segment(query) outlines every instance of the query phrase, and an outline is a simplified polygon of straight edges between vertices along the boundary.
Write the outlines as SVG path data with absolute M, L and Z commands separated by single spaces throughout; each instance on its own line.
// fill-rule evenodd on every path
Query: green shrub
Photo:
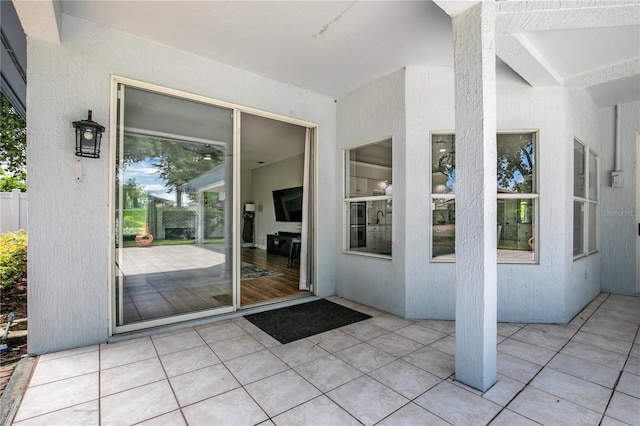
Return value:
M 0 288 L 3 289 L 17 282 L 21 279 L 26 276 L 27 270 L 27 233 L 23 229 L 16 232 L 0 235 Z

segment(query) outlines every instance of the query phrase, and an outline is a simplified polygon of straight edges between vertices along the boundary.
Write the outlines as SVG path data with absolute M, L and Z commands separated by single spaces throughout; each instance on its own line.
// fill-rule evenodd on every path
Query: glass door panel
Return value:
M 116 280 L 115 287 L 116 327 L 149 322 L 148 326 L 212 314 L 211 310 L 219 309 L 227 311 L 234 307 L 233 274 L 232 188 L 233 166 L 233 110 L 188 99 L 127 86 L 120 85 L 116 158 L 115 221 Z

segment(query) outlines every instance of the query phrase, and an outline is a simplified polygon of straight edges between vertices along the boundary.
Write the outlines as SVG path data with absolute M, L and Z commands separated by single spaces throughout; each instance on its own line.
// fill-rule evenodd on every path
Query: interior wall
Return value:
M 405 279 L 404 275 L 405 253 L 404 240 L 406 236 L 405 225 L 406 182 L 405 177 L 405 115 L 404 100 L 405 72 L 402 70 L 359 88 L 338 100 L 337 125 L 337 146 L 334 156 L 334 163 L 338 165 L 337 180 L 334 189 L 342 207 L 330 211 L 324 204 L 321 210 L 327 213 L 338 226 L 333 237 L 336 256 L 337 294 L 344 297 L 399 315 L 404 315 L 405 307 Z M 343 252 L 345 207 L 341 200 L 344 195 L 343 182 L 344 177 L 343 164 L 343 149 L 387 139 L 392 138 L 393 171 L 392 260 Z M 320 187 L 319 192 L 324 193 L 324 187 Z M 322 200 L 327 199 L 322 194 Z
M 282 231 L 293 232 L 301 232 L 301 222 L 276 222 L 272 191 L 280 189 L 303 186 L 304 154 L 274 164 L 252 169 L 252 194 L 256 207 L 255 227 L 256 244 L 266 249 L 267 241 L 267 235 Z
M 244 212 L 244 206 L 249 202 L 255 202 L 253 198 L 252 183 L 252 171 L 249 169 L 241 169 L 240 179 L 241 179 L 240 185 L 241 187 L 240 192 L 241 204 L 241 208 Z M 251 246 L 252 243 L 242 242 L 244 246 Z M 254 244 L 258 246 L 257 236 L 256 234 Z M 241 224 L 244 228 L 244 218 Z
M 621 104 L 620 113 L 621 120 L 620 145 L 620 164 L 624 183 L 622 188 L 612 188 L 610 172 L 614 170 L 615 158 L 614 142 L 615 128 L 614 107 L 608 108 L 602 111 L 601 139 L 602 143 L 600 155 L 601 183 L 600 237 L 602 266 L 601 273 L 602 291 L 632 295 L 636 294 L 637 254 L 636 244 L 640 211 L 636 211 L 637 183 L 638 166 L 636 162 L 637 150 L 637 135 L 640 131 L 640 102 Z
M 61 24 L 61 44 L 53 44 L 30 38 L 28 42 L 28 89 L 29 131 L 28 135 L 29 217 L 29 352 L 36 354 L 105 342 L 109 334 L 109 261 L 113 238 L 111 234 L 110 175 L 112 163 L 109 157 L 110 139 L 114 117 L 110 117 L 110 76 L 114 74 L 311 122 L 318 125 L 318 180 L 323 188 L 323 207 L 329 211 L 337 210 L 335 154 L 336 105 L 333 99 L 136 37 L 104 28 L 63 14 Z M 318 218 L 317 263 L 319 290 L 327 294 L 335 293 L 335 274 L 334 235 L 338 232 L 332 217 L 322 216 Z M 103 152 L 100 159 L 81 159 L 74 155 L 74 132 L 70 122 L 85 118 L 89 109 L 93 110 L 93 119 L 107 127 L 103 140 Z
M 564 300 L 571 259 L 571 174 L 567 167 L 558 167 L 572 162 L 572 139 L 569 127 L 568 98 L 563 88 L 532 88 L 506 67 L 497 67 L 497 130 L 539 130 L 538 152 L 539 194 L 539 265 L 525 264 L 498 264 L 498 320 L 524 322 L 565 322 L 569 319 Z M 406 316 L 413 318 L 430 318 L 455 319 L 455 263 L 432 263 L 430 249 L 431 228 L 430 223 L 430 131 L 453 131 L 455 127 L 453 73 L 452 68 L 410 67 L 406 74 L 407 145 L 406 174 L 407 193 L 412 195 L 407 199 L 406 236 Z

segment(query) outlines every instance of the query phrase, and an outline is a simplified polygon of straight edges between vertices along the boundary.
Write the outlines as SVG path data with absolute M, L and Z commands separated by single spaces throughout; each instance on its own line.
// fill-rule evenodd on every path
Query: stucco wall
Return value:
M 107 340 L 109 327 L 109 253 L 113 239 L 109 234 L 109 190 L 109 142 L 110 75 L 114 74 L 317 123 L 319 127 L 317 180 L 323 184 L 323 206 L 330 212 L 340 208 L 336 200 L 337 175 L 334 138 L 336 106 L 332 99 L 135 37 L 98 27 L 88 22 L 62 15 L 61 45 L 28 39 L 28 102 L 29 106 L 28 159 L 30 227 L 29 261 L 29 352 L 42 353 L 101 342 Z M 335 293 L 335 258 L 333 251 L 336 229 L 333 217 L 319 216 L 318 221 L 318 265 L 319 285 L 323 294 Z M 72 121 L 85 118 L 88 109 L 93 109 L 93 119 L 106 126 L 102 156 L 99 160 L 74 157 Z
M 538 163 L 539 203 L 538 225 L 539 265 L 499 265 L 498 321 L 556 322 L 563 323 L 571 319 L 565 308 L 565 289 L 568 284 L 572 249 L 572 169 L 566 165 L 571 164 L 573 152 L 572 136 L 570 128 L 569 99 L 566 90 L 560 87 L 532 88 L 512 74 L 504 72 L 504 77 L 498 85 L 498 129 L 529 129 L 538 130 L 537 159 Z
M 406 212 L 407 217 L 406 250 L 406 315 L 411 318 L 453 319 L 455 315 L 455 263 L 430 263 L 430 249 L 431 227 L 430 219 L 431 199 L 431 161 L 430 132 L 455 131 L 454 77 L 452 67 L 433 67 L 425 68 L 411 67 L 406 70 L 406 86 L 405 90 L 407 118 L 406 123 L 407 134 L 405 168 L 407 191 L 411 196 L 407 198 Z
M 591 300 L 601 291 L 600 252 L 577 259 L 571 262 L 570 278 L 567 283 L 565 300 L 567 313 L 569 319 L 575 315 Z M 600 156 L 603 145 L 611 144 L 611 140 L 603 141 L 601 137 L 601 122 L 602 116 L 601 111 L 585 90 L 572 90 L 569 95 L 572 138 L 576 138 Z M 573 181 L 572 179 L 569 196 L 573 197 Z M 571 170 L 573 174 L 573 160 L 566 163 L 571 165 Z M 573 203 L 571 203 L 569 212 L 573 212 Z M 573 223 L 571 220 L 567 225 L 571 228 Z
M 602 291 L 626 294 L 636 294 L 637 255 L 636 242 L 638 238 L 638 223 L 640 223 L 640 214 L 636 208 L 638 166 L 636 162 L 637 148 L 637 135 L 640 131 L 640 102 L 621 104 L 620 113 L 621 122 L 620 141 L 620 163 L 624 184 L 623 188 L 612 188 L 610 173 L 614 169 L 615 159 L 614 142 L 615 128 L 614 107 L 602 111 L 602 123 L 601 134 L 602 144 L 600 153 L 601 177 L 601 214 L 600 223 L 601 229 Z
M 497 130 L 539 130 L 538 152 L 540 211 L 539 265 L 519 264 L 498 264 L 498 321 L 545 322 L 565 322 L 569 318 L 564 301 L 571 262 L 570 205 L 571 173 L 563 165 L 571 161 L 572 148 L 568 114 L 568 96 L 563 88 L 532 88 L 506 68 L 497 67 Z M 429 241 L 431 234 L 429 219 L 430 197 L 430 169 L 429 131 L 454 131 L 453 70 L 448 68 L 408 68 L 406 74 L 407 145 L 406 180 L 408 197 L 406 228 L 406 316 L 414 318 L 434 318 L 453 319 L 455 315 L 455 263 L 430 263 Z
M 344 232 L 340 226 L 334 235 L 334 243 L 337 254 L 337 294 L 398 315 L 405 315 L 405 285 L 404 268 L 406 251 L 404 244 L 406 235 L 405 218 L 406 189 L 405 142 L 405 114 L 404 101 L 405 71 L 401 70 L 391 75 L 366 85 L 338 100 L 337 148 L 334 157 L 338 179 L 335 187 L 337 200 L 341 203 L 341 199 L 344 194 L 343 183 L 343 150 L 362 144 L 380 141 L 391 137 L 393 145 L 393 172 L 392 260 L 382 259 L 353 254 L 342 253 Z M 322 211 L 329 211 L 332 218 L 338 225 L 343 223 L 344 207 L 331 211 L 324 207 Z

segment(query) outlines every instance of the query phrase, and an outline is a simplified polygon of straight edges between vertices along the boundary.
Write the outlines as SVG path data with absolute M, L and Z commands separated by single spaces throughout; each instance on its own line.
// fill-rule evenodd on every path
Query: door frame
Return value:
M 117 316 L 117 305 L 115 300 L 116 274 L 115 268 L 116 252 L 113 239 L 109 238 L 108 257 L 109 266 L 108 270 L 109 326 L 109 336 L 129 332 L 232 313 L 240 309 L 240 278 L 241 232 L 240 219 L 242 212 L 240 193 L 241 188 L 240 127 L 240 117 L 243 112 L 300 126 L 315 129 L 312 150 L 317 153 L 317 143 L 318 137 L 317 124 L 297 119 L 196 94 L 112 74 L 110 80 L 109 178 L 109 236 L 115 236 L 115 192 L 116 146 L 118 142 L 118 85 L 123 85 L 151 91 L 233 110 L 233 190 L 232 215 L 233 251 L 232 262 L 233 268 L 232 291 L 233 302 L 231 306 L 139 322 L 127 325 L 116 326 Z M 313 246 L 312 271 L 311 278 L 313 295 L 318 293 L 317 276 L 317 237 L 316 233 L 317 207 L 317 191 L 314 191 L 313 210 L 311 213 L 313 222 L 311 240 Z M 314 173 L 312 177 L 313 185 L 317 189 L 317 155 L 314 155 Z
M 636 244 L 636 294 L 640 294 L 640 170 L 637 169 L 640 164 L 640 131 L 636 136 L 636 202 L 635 219 Z

